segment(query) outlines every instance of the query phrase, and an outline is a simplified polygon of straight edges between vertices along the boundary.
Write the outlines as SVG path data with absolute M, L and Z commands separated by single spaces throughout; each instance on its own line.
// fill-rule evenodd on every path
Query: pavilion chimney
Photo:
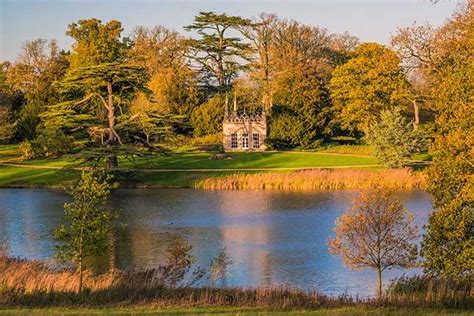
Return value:
M 228 116 L 228 106 L 229 106 L 228 102 L 229 104 L 228 99 L 228 94 L 226 91 L 225 106 L 225 110 L 224 108 L 225 114 L 224 112 L 226 119 Z

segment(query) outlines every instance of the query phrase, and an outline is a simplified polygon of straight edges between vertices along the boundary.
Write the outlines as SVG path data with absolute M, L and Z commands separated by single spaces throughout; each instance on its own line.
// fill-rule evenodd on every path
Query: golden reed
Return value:
M 423 189 L 426 185 L 426 176 L 420 172 L 414 172 L 409 168 L 402 168 L 398 169 L 374 170 L 348 169 L 317 169 L 296 171 L 287 173 L 283 172 L 276 172 L 252 174 L 247 174 L 239 173 L 221 177 L 209 178 L 195 182 L 195 188 L 218 190 L 216 189 L 233 190 L 283 190 L 314 191 L 329 190 L 352 189 L 369 189 L 379 187 L 396 190 L 397 189 Z

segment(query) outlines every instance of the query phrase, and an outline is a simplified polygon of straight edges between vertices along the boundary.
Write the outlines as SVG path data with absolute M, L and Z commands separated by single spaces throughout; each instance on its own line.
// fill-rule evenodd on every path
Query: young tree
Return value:
M 417 236 L 417 227 L 412 225 L 413 215 L 404 207 L 402 203 L 389 192 L 381 189 L 362 193 L 353 201 L 353 206 L 337 219 L 335 228 L 336 238 L 329 238 L 329 246 L 331 253 L 340 255 L 347 266 L 353 269 L 373 268 L 377 271 L 378 287 L 378 297 L 382 299 L 382 272 L 387 269 L 398 267 L 406 268 L 411 266 L 416 258 L 416 246 L 412 242 Z
M 219 251 L 219 252 L 217 256 L 211 261 L 210 266 L 210 278 L 211 286 L 214 286 L 216 282 L 217 281 L 226 277 L 228 273 L 229 267 L 233 262 L 232 260 L 227 253 L 226 249 L 224 248 Z
M 380 44 L 372 43 L 364 43 L 356 48 L 351 59 L 346 63 L 339 66 L 334 70 L 330 84 L 331 95 L 337 117 L 343 128 L 352 132 L 359 132 L 368 133 L 369 128 L 382 110 L 399 106 L 406 102 L 407 88 L 407 83 L 405 75 L 399 65 L 401 61 L 394 52 Z
M 201 38 L 189 40 L 189 44 L 192 49 L 191 57 L 198 65 L 202 75 L 206 87 L 216 92 L 228 91 L 232 84 L 232 80 L 241 71 L 245 69 L 245 65 L 242 65 L 242 60 L 248 60 L 251 52 L 250 45 L 242 42 L 241 38 L 233 36 L 227 36 L 230 31 L 238 32 L 240 28 L 251 23 L 250 20 L 242 18 L 238 16 L 229 16 L 225 13 L 221 14 L 217 14 L 213 12 L 201 12 L 195 18 L 194 23 L 183 28 L 188 31 L 196 31 Z
M 166 258 L 165 265 L 166 269 L 165 274 L 165 278 L 169 285 L 174 288 L 177 287 L 178 283 L 183 280 L 191 269 L 193 265 L 197 259 L 191 254 L 192 246 L 189 242 L 181 238 L 175 238 L 166 250 Z
M 425 148 L 424 135 L 419 130 L 414 128 L 411 122 L 408 122 L 403 116 L 399 107 L 392 110 L 383 110 L 380 114 L 379 120 L 378 118 L 370 128 L 368 141 L 374 148 L 377 159 L 383 164 L 389 167 L 401 167 L 410 160 L 412 153 L 419 152 Z
M 56 247 L 58 259 L 65 262 L 70 261 L 76 264 L 79 276 L 79 281 L 78 292 L 81 293 L 83 288 L 83 281 L 84 259 L 91 256 L 103 254 L 106 251 L 110 251 L 109 246 L 109 237 L 112 227 L 112 222 L 117 218 L 117 214 L 105 209 L 104 205 L 110 194 L 112 189 L 117 186 L 114 184 L 110 184 L 111 177 L 100 177 L 96 174 L 83 172 L 81 178 L 77 184 L 69 189 L 68 192 L 72 198 L 72 202 L 64 204 L 65 216 L 67 223 L 62 225 L 54 231 L 54 238 L 64 243 Z

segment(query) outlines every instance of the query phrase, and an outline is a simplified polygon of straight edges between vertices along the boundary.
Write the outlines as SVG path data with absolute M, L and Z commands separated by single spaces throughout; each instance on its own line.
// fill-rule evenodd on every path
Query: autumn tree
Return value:
M 117 217 L 116 213 L 105 209 L 104 205 L 108 198 L 112 189 L 117 186 L 110 183 L 111 177 L 102 177 L 96 174 L 83 172 L 81 178 L 78 183 L 67 190 L 73 201 L 64 205 L 65 217 L 67 223 L 62 225 L 54 231 L 54 238 L 62 242 L 56 249 L 56 255 L 58 259 L 64 262 L 72 262 L 77 265 L 77 269 L 79 277 L 78 292 L 81 293 L 83 289 L 83 282 L 84 260 L 89 257 L 103 254 L 104 252 L 109 251 L 109 237 L 112 227 L 112 223 Z
M 352 132 L 362 132 L 367 134 L 371 125 L 382 110 L 404 105 L 407 88 L 406 76 L 399 66 L 400 60 L 396 54 L 388 48 L 376 43 L 364 43 L 357 47 L 349 61 L 337 67 L 332 74 L 330 86 L 332 99 L 337 118 L 343 128 Z
M 243 35 L 250 41 L 253 48 L 257 55 L 257 57 L 252 60 L 249 66 L 251 79 L 257 83 L 256 91 L 260 94 L 261 103 L 268 112 L 273 102 L 273 89 L 272 82 L 275 72 L 272 51 L 273 43 L 279 24 L 279 20 L 277 16 L 273 14 L 261 13 L 258 18 L 247 24 L 240 26 L 240 29 Z
M 74 39 L 73 48 L 69 58 L 72 69 L 76 68 L 85 67 L 106 63 L 113 63 L 122 62 L 125 55 L 126 42 L 121 40 L 121 34 L 123 30 L 121 23 L 115 20 L 111 20 L 105 23 L 96 18 L 92 18 L 72 23 L 68 25 L 67 35 Z
M 66 54 L 60 52 L 55 41 L 48 41 L 40 39 L 24 43 L 22 50 L 18 58 L 7 70 L 7 83 L 16 94 L 21 93 L 24 98 L 24 102 L 19 109 L 15 119 L 16 123 L 16 138 L 20 140 L 27 139 L 32 139 L 38 134 L 37 127 L 40 122 L 40 114 L 44 111 L 46 106 L 52 103 L 56 103 L 60 100 L 58 92 L 53 83 L 58 80 L 62 79 L 68 66 Z
M 229 33 L 238 32 L 241 27 L 250 24 L 250 20 L 242 18 L 238 16 L 230 16 L 224 13 L 220 14 L 212 12 L 201 12 L 195 18 L 194 23 L 183 28 L 188 31 L 194 31 L 201 37 L 197 39 L 190 39 L 188 43 L 192 49 L 190 56 L 196 63 L 200 70 L 205 87 L 213 91 L 221 92 L 228 91 L 232 84 L 232 80 L 247 66 L 241 63 L 249 59 L 251 51 L 249 43 L 244 43 L 240 37 L 230 35 Z
M 411 267 L 416 257 L 416 245 L 412 242 L 417 236 L 417 228 L 412 224 L 413 216 L 393 194 L 387 191 L 378 189 L 370 192 L 361 193 L 353 202 L 353 206 L 337 219 L 335 229 L 336 237 L 329 239 L 329 246 L 331 253 L 341 256 L 345 265 L 353 269 L 371 268 L 376 270 L 378 283 L 377 290 L 379 299 L 382 298 L 382 274 L 386 269 Z
M 140 111 L 142 115 L 147 111 L 156 112 L 163 114 L 185 115 L 187 118 L 201 100 L 197 79 L 197 73 L 188 65 L 188 61 L 186 55 L 189 49 L 187 41 L 175 31 L 159 26 L 150 29 L 143 27 L 137 27 L 134 31 L 131 38 L 132 47 L 129 52 L 131 63 L 139 65 L 146 69 L 150 77 L 149 87 L 153 95 L 153 100 L 149 101 L 146 107 L 146 111 Z M 140 105 L 136 107 L 136 113 L 140 109 L 144 109 L 143 104 L 147 100 L 142 97 Z
M 8 143 L 13 140 L 16 132 L 16 119 L 21 108 L 24 103 L 24 97 L 22 93 L 14 89 L 8 81 L 7 78 L 8 70 L 12 65 L 8 62 L 0 63 L 0 143 Z
M 389 167 L 400 167 L 407 163 L 413 154 L 421 151 L 426 148 L 424 134 L 419 130 L 414 128 L 411 122 L 406 119 L 402 114 L 400 108 L 395 108 L 391 110 L 383 110 L 370 129 L 368 141 L 373 147 L 377 158 L 381 163 Z
M 407 78 L 410 84 L 406 97 L 413 107 L 413 118 L 414 126 L 417 127 L 420 123 L 420 117 L 423 112 L 429 117 L 431 117 L 432 105 L 431 91 L 432 87 L 432 76 L 433 72 L 437 67 L 435 59 L 436 51 L 436 45 L 434 45 L 435 30 L 431 25 L 427 24 L 419 25 L 415 23 L 411 26 L 398 29 L 396 34 L 392 38 L 391 43 L 399 55 L 402 62 L 401 66 L 405 70 Z
M 430 274 L 455 279 L 472 279 L 474 250 L 474 198 L 473 194 L 474 154 L 474 110 L 472 97 L 474 93 L 474 65 L 472 57 L 472 41 L 474 33 L 474 1 L 469 1 L 461 8 L 437 30 L 432 43 L 435 47 L 433 57 L 433 66 L 427 66 L 432 75 L 433 85 L 432 97 L 436 114 L 436 133 L 434 142 L 429 151 L 433 158 L 428 174 L 428 189 L 433 196 L 436 209 L 430 216 L 422 245 L 425 271 Z

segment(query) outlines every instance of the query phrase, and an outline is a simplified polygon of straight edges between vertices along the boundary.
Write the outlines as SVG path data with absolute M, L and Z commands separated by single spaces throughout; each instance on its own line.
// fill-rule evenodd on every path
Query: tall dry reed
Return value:
M 400 281 L 391 288 L 383 303 L 370 299 L 362 299 L 344 295 L 337 297 L 331 297 L 315 291 L 303 291 L 288 287 L 261 287 L 245 289 L 240 288 L 180 287 L 165 287 L 156 270 L 138 271 L 122 271 L 116 270 L 100 276 L 95 276 L 86 272 L 85 283 L 85 291 L 80 295 L 76 293 L 78 278 L 72 269 L 62 269 L 37 261 L 30 261 L 0 256 L 0 306 L 25 307 L 64 306 L 68 307 L 77 306 L 83 307 L 94 306 L 130 306 L 143 305 L 161 307 L 222 307 L 226 306 L 239 307 L 288 308 L 308 309 L 323 307 L 341 307 L 359 305 L 372 307 L 381 305 L 407 307 L 438 307 L 473 308 L 472 286 L 460 287 L 434 281 L 416 280 Z
M 311 191 L 329 190 L 350 189 L 368 189 L 379 187 L 390 189 L 406 189 L 425 188 L 426 182 L 426 178 L 424 174 L 420 172 L 414 172 L 409 168 L 402 168 L 400 169 L 374 170 L 341 169 L 323 170 L 304 170 L 287 173 L 277 173 L 277 172 L 253 174 L 237 174 L 220 177 L 204 179 L 195 183 L 195 188 L 210 189 L 239 190 L 288 190 Z

